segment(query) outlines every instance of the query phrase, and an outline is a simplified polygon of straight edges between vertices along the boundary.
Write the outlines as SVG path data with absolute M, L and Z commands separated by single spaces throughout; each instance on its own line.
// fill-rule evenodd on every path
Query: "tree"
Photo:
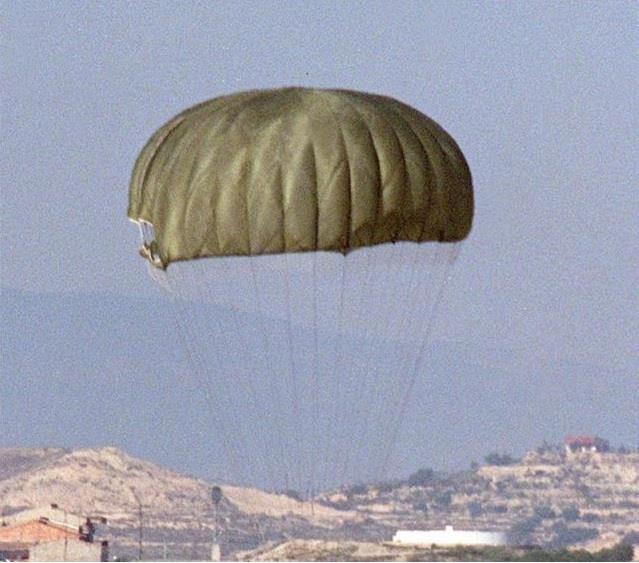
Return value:
M 424 486 L 432 483 L 435 479 L 435 473 L 432 469 L 428 468 L 423 468 L 418 470 L 414 473 L 409 476 L 407 482 L 408 486 Z
M 443 507 L 449 507 L 452 503 L 452 493 L 449 491 L 444 491 L 435 495 L 433 500 L 439 505 Z
M 492 452 L 487 455 L 484 458 L 485 463 L 489 465 L 503 466 L 512 465 L 519 461 L 508 454 L 501 454 L 497 452 Z
M 428 513 L 428 505 L 425 501 L 421 500 L 413 503 L 412 506 L 414 510 L 424 513 Z
M 541 522 L 541 520 L 537 515 L 533 515 L 517 522 L 511 527 L 509 534 L 513 543 L 518 544 L 525 544 L 531 541 L 532 536 Z
M 380 493 L 388 493 L 393 491 L 398 488 L 398 483 L 391 481 L 383 481 L 375 484 L 374 486 L 378 491 Z
M 634 550 L 632 546 L 626 543 L 621 543 L 609 548 L 605 548 L 599 551 L 594 554 L 596 561 L 615 561 L 619 562 L 626 561 L 632 561 L 634 557 Z
M 288 497 L 298 501 L 303 501 L 303 497 L 302 497 L 301 493 L 293 489 L 287 489 L 283 491 L 282 490 L 282 494 Z
M 347 496 L 359 496 L 367 494 L 369 488 L 364 484 L 354 484 L 347 488 L 345 492 L 346 492 Z

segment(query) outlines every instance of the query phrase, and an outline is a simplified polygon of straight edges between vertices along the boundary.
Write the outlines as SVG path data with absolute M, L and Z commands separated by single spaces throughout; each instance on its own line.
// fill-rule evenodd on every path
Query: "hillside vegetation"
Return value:
M 639 453 L 581 453 L 568 455 L 554 447 L 528 453 L 521 461 L 506 457 L 487 457 L 490 462 L 456 474 L 441 474 L 425 468 L 403 481 L 354 486 L 320 495 L 311 506 L 288 495 L 268 493 L 257 489 L 223 486 L 224 498 L 219 510 L 220 540 L 226 557 L 257 549 L 265 553 L 283 542 L 306 540 L 321 541 L 315 546 L 324 554 L 323 542 L 338 542 L 338 550 L 345 550 L 348 544 L 364 557 L 390 557 L 383 547 L 397 529 L 441 528 L 449 523 L 457 528 L 507 531 L 515 542 L 555 549 L 567 546 L 595 551 L 621 543 L 639 544 Z M 211 484 L 132 457 L 114 448 L 73 450 L 49 449 L 0 449 L 0 509 L 4 518 L 21 510 L 56 503 L 70 512 L 107 517 L 109 524 L 102 534 L 111 542 L 113 554 L 129 557 L 136 556 L 139 530 L 142 526 L 144 556 L 150 558 L 208 558 L 213 530 L 213 511 L 209 498 Z M 401 557 L 419 557 L 404 553 Z
M 624 540 L 639 543 L 639 453 L 593 452 L 566 453 L 558 448 L 543 448 L 527 454 L 520 460 L 496 458 L 499 464 L 487 464 L 470 471 L 449 475 L 440 475 L 430 470 L 421 470 L 402 483 L 389 482 L 367 487 L 355 487 L 325 496 L 325 501 L 331 506 L 354 510 L 393 528 L 439 528 L 452 523 L 456 528 L 507 531 L 515 543 L 554 547 L 575 546 L 597 549 Z

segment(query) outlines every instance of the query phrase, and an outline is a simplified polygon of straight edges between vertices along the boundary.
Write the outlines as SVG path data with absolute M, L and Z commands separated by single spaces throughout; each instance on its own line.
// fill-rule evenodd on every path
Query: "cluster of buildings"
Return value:
M 566 454 L 582 453 L 589 452 L 606 452 L 610 451 L 610 445 L 608 441 L 599 437 L 594 436 L 574 435 L 569 435 L 565 437 L 564 446 Z
M 94 518 L 72 514 L 53 504 L 47 507 L 26 510 L 7 516 L 0 517 L 0 561 L 107 561 L 109 556 L 108 549 L 108 542 L 96 540 L 98 526 L 106 524 L 106 518 Z

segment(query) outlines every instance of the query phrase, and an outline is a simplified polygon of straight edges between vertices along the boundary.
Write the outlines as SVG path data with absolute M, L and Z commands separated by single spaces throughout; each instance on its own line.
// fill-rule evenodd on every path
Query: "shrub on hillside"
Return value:
M 628 545 L 639 545 L 639 530 L 633 530 L 624 535 L 622 539 L 622 543 Z
M 564 520 L 571 522 L 578 520 L 580 516 L 580 512 L 578 508 L 572 506 L 563 509 L 561 513 Z
M 541 519 L 535 515 L 530 516 L 530 517 L 517 521 L 511 528 L 509 533 L 511 540 L 514 544 L 521 545 L 530 544 L 532 540 L 532 536 L 541 523 Z
M 349 497 L 355 496 L 359 496 L 367 494 L 368 490 L 367 486 L 363 484 L 354 484 L 349 487 L 345 490 L 345 494 Z
M 552 508 L 546 505 L 541 505 L 543 506 L 538 506 L 534 508 L 534 513 L 541 519 L 552 519 L 556 518 L 556 514 Z
M 452 493 L 449 491 L 444 491 L 435 495 L 434 495 L 433 499 L 435 503 L 442 507 L 449 507 L 452 503 Z
M 567 525 L 562 522 L 558 522 L 552 527 L 553 534 L 552 545 L 556 547 L 566 546 L 587 541 L 598 537 L 599 532 L 596 528 L 574 527 L 565 526 Z
M 400 484 L 396 482 L 390 481 L 383 481 L 378 483 L 373 486 L 381 493 L 388 493 L 393 491 L 398 488 L 399 488 Z
M 412 506 L 414 510 L 419 512 L 426 513 L 428 512 L 428 505 L 425 501 L 421 500 L 413 503 Z
M 285 489 L 287 490 L 282 491 L 281 495 L 282 494 L 288 497 L 301 502 L 304 500 L 300 492 L 297 491 L 292 489 Z
M 552 562 L 568 561 L 591 562 L 618 562 L 633 561 L 634 551 L 632 547 L 624 544 L 618 544 L 610 548 L 606 548 L 593 553 L 585 550 L 570 550 L 566 549 L 554 550 L 543 550 L 535 549 L 526 553 L 519 561 Z
M 593 556 L 595 557 L 594 561 L 619 561 L 617 562 L 633 561 L 634 555 L 634 550 L 632 546 L 622 542 L 610 548 L 606 548 L 594 553 Z
M 483 508 L 480 502 L 476 501 L 472 501 L 467 504 L 468 513 L 471 518 L 477 518 L 483 514 Z

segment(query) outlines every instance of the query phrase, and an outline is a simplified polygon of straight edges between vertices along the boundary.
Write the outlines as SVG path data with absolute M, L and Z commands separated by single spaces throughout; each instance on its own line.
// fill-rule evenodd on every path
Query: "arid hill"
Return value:
M 514 543 L 555 547 L 572 546 L 593 550 L 612 545 L 623 540 L 639 544 L 639 453 L 591 452 L 567 453 L 556 446 L 527 453 L 521 461 L 511 460 L 501 465 L 483 465 L 471 471 L 442 475 L 424 469 L 412 482 L 384 483 L 367 487 L 355 487 L 324 496 L 324 501 L 331 506 L 355 511 L 392 528 L 440 528 L 449 523 L 460 529 L 482 529 L 508 532 Z
M 322 540 L 330 542 L 350 540 L 363 555 L 391 538 L 397 528 L 439 528 L 450 523 L 457 528 L 507 531 L 517 543 L 555 547 L 570 546 L 595 550 L 624 541 L 639 544 L 639 453 L 566 453 L 554 447 L 527 454 L 522 460 L 483 465 L 468 471 L 445 475 L 424 469 L 408 480 L 355 486 L 320 495 L 312 506 L 284 495 L 231 486 L 223 486 L 224 498 L 219 510 L 220 542 L 227 558 L 248 550 L 268 550 L 288 540 Z M 213 511 L 210 499 L 210 484 L 132 457 L 114 448 L 73 450 L 50 449 L 0 449 L 0 509 L 5 518 L 21 510 L 56 503 L 70 512 L 107 517 L 109 524 L 103 533 L 111 542 L 113 555 L 136 557 L 141 523 L 145 558 L 208 558 L 213 528 Z M 292 542 L 285 551 L 309 544 Z
M 140 523 L 140 502 L 142 506 L 143 549 L 146 557 L 163 557 L 165 552 L 173 558 L 205 557 L 209 553 L 213 521 L 213 510 L 210 500 L 210 484 L 132 457 L 114 448 L 106 448 L 70 451 L 61 449 L 0 449 L 0 509 L 5 517 L 22 510 L 56 503 L 70 512 L 107 517 L 109 527 L 103 532 L 111 540 L 113 553 L 131 557 L 137 554 Z M 256 489 L 223 486 L 224 497 L 219 510 L 222 548 L 228 553 L 241 549 L 249 549 L 268 541 L 279 541 L 299 537 L 324 537 L 334 529 L 363 520 L 357 513 L 315 504 L 312 511 L 309 505 L 283 495 L 270 494 Z

